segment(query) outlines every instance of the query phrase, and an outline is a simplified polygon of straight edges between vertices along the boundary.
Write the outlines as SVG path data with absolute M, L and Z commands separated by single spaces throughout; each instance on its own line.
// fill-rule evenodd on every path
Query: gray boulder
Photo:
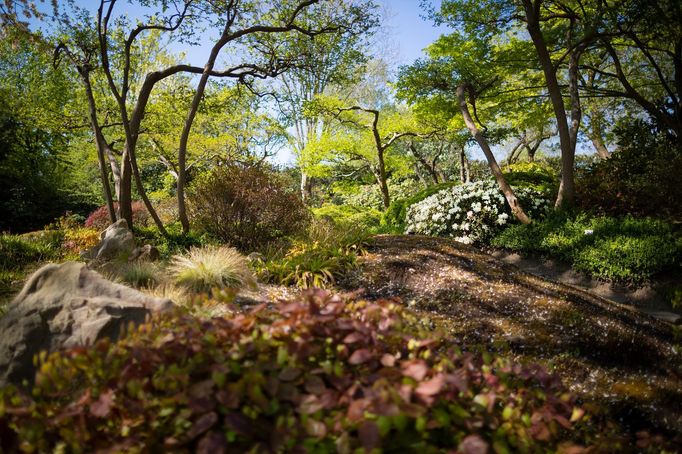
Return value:
M 100 236 L 100 243 L 91 249 L 82 254 L 83 258 L 92 260 L 107 261 L 122 256 L 129 256 L 135 248 L 135 242 L 133 234 L 129 228 L 125 219 L 120 219 L 102 232 Z
M 106 337 L 115 340 L 131 324 L 142 324 L 150 314 L 170 310 L 174 305 L 170 300 L 151 297 L 136 290 L 109 281 L 96 272 L 88 269 L 84 263 L 68 262 L 60 265 L 49 264 L 36 271 L 28 280 L 22 290 L 8 307 L 7 312 L 0 320 L 0 386 L 9 382 L 19 384 L 25 379 L 32 382 L 35 372 L 33 356 L 42 351 L 51 352 L 64 347 L 86 346 Z

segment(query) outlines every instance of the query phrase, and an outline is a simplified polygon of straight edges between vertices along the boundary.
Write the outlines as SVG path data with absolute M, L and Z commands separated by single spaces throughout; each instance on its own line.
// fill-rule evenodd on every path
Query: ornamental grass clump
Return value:
M 411 206 L 407 212 L 405 233 L 452 237 L 458 241 L 467 244 L 483 242 L 489 239 L 514 219 L 503 195 L 495 181 L 485 180 L 460 185 L 440 191 Z M 534 218 L 542 217 L 550 207 L 550 200 L 540 191 L 530 188 L 520 187 L 514 189 L 517 198 L 528 215 Z
M 174 256 L 168 269 L 176 284 L 186 287 L 197 292 L 210 292 L 214 289 L 239 288 L 255 285 L 256 281 L 248 265 L 248 260 L 234 248 L 223 246 L 217 247 L 212 246 L 201 248 L 191 248 L 188 253 Z
M 487 354 L 464 353 L 453 347 L 448 337 L 424 326 L 423 319 L 394 301 L 371 302 L 346 300 L 322 291 L 309 291 L 296 299 L 234 316 L 202 320 L 183 314 L 165 314 L 116 343 L 104 339 L 91 348 L 75 348 L 41 358 L 34 388 L 29 393 L 10 387 L 0 390 L 0 449 L 11 453 L 19 448 L 28 452 L 92 452 L 101 450 L 133 452 L 310 452 L 319 453 L 382 452 L 532 452 L 620 452 L 630 442 L 613 436 L 613 431 L 581 408 L 557 378 L 536 365 L 521 365 Z

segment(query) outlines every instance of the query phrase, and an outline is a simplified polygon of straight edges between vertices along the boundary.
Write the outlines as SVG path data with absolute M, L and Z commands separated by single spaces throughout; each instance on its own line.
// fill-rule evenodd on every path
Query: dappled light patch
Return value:
M 450 240 L 418 236 L 380 236 L 360 262 L 360 268 L 347 283 L 349 288 L 364 287 L 366 297 L 378 298 L 400 295 L 410 307 L 427 312 L 437 326 L 447 331 L 453 340 L 471 350 L 479 345 L 523 361 L 542 363 L 560 375 L 566 384 L 584 400 L 613 408 L 613 414 L 640 412 L 648 425 L 680 434 L 682 430 L 680 399 L 675 397 L 682 393 L 682 351 L 671 327 L 621 306 L 566 286 L 555 284 L 522 272 L 472 248 Z M 636 389 L 631 385 L 626 388 L 615 386 L 624 380 L 630 383 L 645 383 L 642 388 L 651 399 L 633 398 L 625 392 Z

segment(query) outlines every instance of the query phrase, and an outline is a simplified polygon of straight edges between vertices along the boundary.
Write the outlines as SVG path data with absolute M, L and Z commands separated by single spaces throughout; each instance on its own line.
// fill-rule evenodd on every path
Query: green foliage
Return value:
M 229 318 L 203 320 L 181 315 L 164 315 L 113 345 L 105 339 L 88 349 L 79 348 L 43 357 L 31 394 L 10 387 L 0 391 L 0 431 L 3 435 L 2 447 L 12 451 L 12 433 L 25 451 L 124 449 L 128 451 L 273 452 L 370 452 L 375 449 L 390 452 L 425 452 L 458 451 L 537 452 L 576 449 L 575 444 L 589 445 L 597 441 L 617 449 L 607 429 L 595 426 L 596 440 L 585 423 L 591 419 L 555 377 L 536 365 L 523 366 L 486 354 L 464 353 L 449 346 L 447 336 L 420 328 L 420 318 L 390 300 L 373 303 L 346 301 L 321 291 L 308 292 L 297 300 Z
M 121 269 L 117 271 L 118 278 L 123 282 L 136 288 L 148 288 L 152 287 L 160 282 L 160 275 L 161 271 L 155 264 L 148 262 L 137 262 L 133 263 L 126 263 Z
M 528 187 L 540 192 L 553 196 L 558 191 L 558 186 L 559 178 L 554 169 L 547 165 L 534 162 L 521 162 L 516 164 L 507 165 L 502 169 L 506 179 L 511 186 L 517 187 Z
M 369 230 L 373 229 L 379 226 L 382 214 L 381 212 L 375 209 L 362 207 L 363 206 L 339 205 L 326 204 L 321 207 L 311 210 L 316 218 L 328 218 L 337 224 L 350 225 Z
M 363 253 L 369 241 L 369 232 L 359 224 L 352 224 L 342 221 L 338 224 L 330 220 L 318 219 L 311 224 L 304 239 L 295 241 L 283 256 L 274 258 L 258 265 L 258 274 L 262 280 L 285 285 L 294 285 L 301 288 L 325 288 L 332 285 L 349 271 L 355 267 L 358 254 Z
M 83 179 L 87 172 L 85 163 L 80 160 L 71 146 L 80 133 L 66 129 L 74 122 L 67 108 L 73 104 L 75 87 L 68 73 L 52 66 L 52 51 L 3 31 L 0 40 L 0 212 L 4 213 L 0 219 L 0 231 L 25 232 L 41 228 L 68 210 L 85 214 L 99 203 L 97 192 L 92 192 L 92 185 Z
M 166 226 L 168 236 L 164 236 L 153 226 L 146 227 L 134 226 L 134 232 L 135 236 L 139 243 L 146 243 L 154 245 L 159 251 L 162 258 L 170 258 L 173 254 L 181 253 L 193 247 L 198 247 L 212 243 L 205 234 L 200 234 L 194 231 L 183 235 L 181 226 L 177 223 Z
M 420 191 L 414 195 L 407 198 L 394 200 L 382 217 L 382 224 L 400 233 L 404 232 L 406 219 L 407 211 L 410 206 L 421 201 L 430 196 L 444 189 L 456 186 L 458 182 L 448 182 L 434 185 Z
M 176 284 L 198 292 L 210 292 L 214 289 L 239 288 L 255 285 L 255 280 L 248 265 L 247 259 L 234 248 L 223 246 L 218 247 L 212 246 L 200 248 L 191 248 L 186 254 L 175 255 L 172 259 L 168 270 Z
M 331 186 L 331 197 L 335 204 L 359 206 L 384 211 L 381 192 L 376 183 L 372 184 L 358 184 L 357 177 L 352 180 L 342 180 L 334 182 Z M 403 199 L 409 197 L 419 191 L 423 187 L 413 178 L 398 179 L 396 178 L 387 178 L 388 189 L 392 199 Z
M 190 199 L 192 219 L 197 228 L 221 241 L 243 250 L 251 250 L 264 247 L 271 243 L 290 235 L 298 233 L 304 229 L 309 218 L 309 214 L 296 192 L 289 190 L 283 177 L 273 171 L 260 167 L 246 167 L 231 164 L 218 167 L 209 175 L 193 187 Z
M 649 219 L 622 218 L 555 215 L 529 225 L 515 225 L 502 232 L 491 242 L 494 246 L 522 252 L 539 254 L 558 258 L 571 264 L 577 269 L 599 278 L 630 284 L 641 284 L 663 270 L 672 268 L 682 263 L 682 243 L 675 235 L 671 225 L 659 220 Z
M 647 125 L 641 122 L 626 122 L 617 129 L 620 148 L 606 160 L 598 161 L 580 174 L 577 183 L 578 202 L 583 209 L 619 216 L 627 214 L 682 219 L 682 204 L 680 200 L 682 196 L 682 174 L 679 170 L 682 166 L 682 149 L 680 145 L 665 135 L 653 133 Z

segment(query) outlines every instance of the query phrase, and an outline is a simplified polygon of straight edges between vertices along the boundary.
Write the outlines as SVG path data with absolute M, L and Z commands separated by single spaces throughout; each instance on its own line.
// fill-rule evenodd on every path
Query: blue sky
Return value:
M 419 4 L 419 0 L 381 0 L 380 3 L 389 10 L 388 21 L 385 26 L 391 38 L 395 41 L 401 65 L 410 63 L 422 55 L 422 50 L 446 30 L 441 27 L 435 27 L 431 21 L 420 17 L 425 15 Z
M 445 30 L 435 27 L 430 20 L 421 18 L 425 14 L 419 5 L 419 0 L 375 0 L 386 13 L 385 17 L 382 23 L 382 32 L 387 36 L 391 46 L 395 51 L 396 65 L 410 63 L 422 55 L 422 49 L 429 45 Z M 172 46 L 177 50 L 185 50 L 190 63 L 202 66 L 210 50 L 210 45 L 188 49 L 177 46 Z M 134 17 L 140 14 L 142 8 L 121 1 L 117 7 L 119 12 L 125 12 Z M 93 0 L 76 0 L 77 4 L 90 8 L 94 14 L 96 6 L 100 3 Z M 432 0 L 433 4 L 440 3 L 440 0 Z

